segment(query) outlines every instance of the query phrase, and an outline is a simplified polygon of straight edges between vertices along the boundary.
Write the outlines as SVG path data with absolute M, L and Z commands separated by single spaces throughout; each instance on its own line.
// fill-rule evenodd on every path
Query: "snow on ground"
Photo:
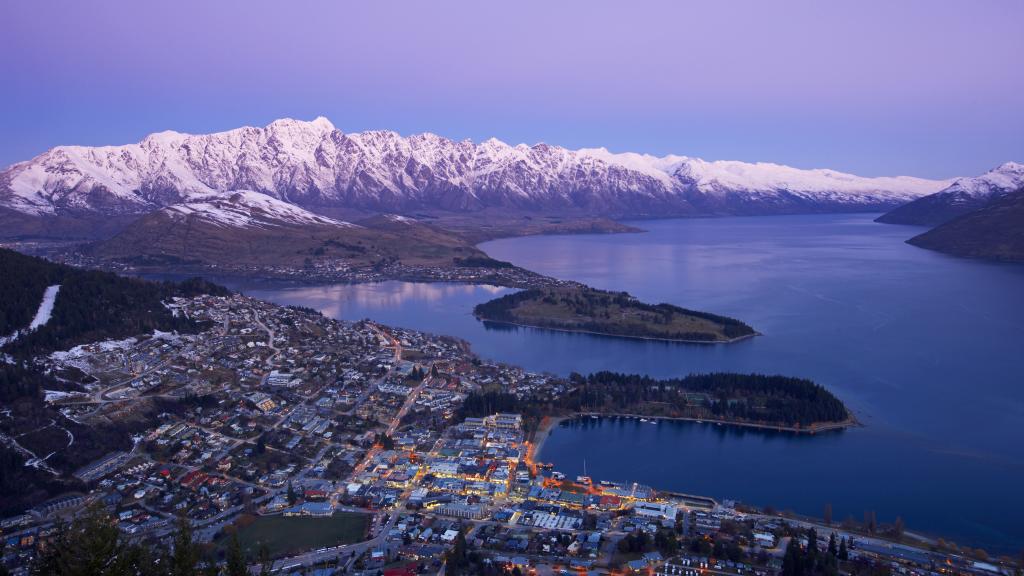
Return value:
M 86 357 L 97 352 L 106 352 L 114 350 L 128 348 L 137 343 L 137 339 L 132 337 L 121 340 L 109 340 L 80 345 L 65 351 L 57 351 L 50 354 L 49 359 L 67 364 L 71 364 Z
M 20 329 L 7 336 L 0 337 L 0 347 L 15 341 L 22 335 L 37 329 L 45 324 L 50 320 L 55 303 L 56 297 L 60 289 L 60 285 L 53 285 L 46 288 L 44 292 L 43 299 L 33 319 L 27 329 Z
M 327 225 L 350 228 L 359 226 L 347 222 L 336 220 L 310 212 L 297 206 L 276 199 L 258 192 L 240 190 L 231 192 L 229 196 L 218 194 L 197 198 L 191 201 L 166 207 L 162 211 L 174 218 L 182 218 L 194 215 L 219 226 L 240 228 L 251 227 L 267 228 L 285 224 L 298 225 Z
M 50 319 L 60 287 L 60 284 L 47 287 L 44 293 L 43 299 L 38 309 L 34 318 L 29 326 L 29 330 L 34 330 L 46 324 Z
M 66 398 L 78 396 L 82 396 L 85 394 L 78 392 L 55 391 L 51 390 L 44 390 L 45 396 L 44 400 L 49 403 L 60 400 Z

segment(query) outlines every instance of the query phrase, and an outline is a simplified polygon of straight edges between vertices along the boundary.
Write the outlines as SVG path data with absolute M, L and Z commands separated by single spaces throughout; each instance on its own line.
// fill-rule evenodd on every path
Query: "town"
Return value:
M 62 495 L 2 521 L 3 565 L 14 574 L 24 574 L 60 524 L 95 505 L 111 511 L 122 534 L 139 542 L 171 540 L 178 520 L 186 519 L 197 541 L 222 554 L 229 533 L 238 536 L 255 573 L 293 574 L 628 573 L 695 576 L 699 574 L 767 576 L 781 573 L 794 546 L 831 558 L 837 573 L 999 573 L 999 567 L 957 552 L 904 543 L 853 526 L 803 519 L 697 495 L 667 493 L 623 479 L 568 478 L 537 459 L 537 442 L 520 413 L 465 413 L 463 400 L 482 391 L 556 399 L 570 391 L 570 381 L 481 360 L 460 340 L 365 322 L 339 322 L 308 309 L 279 306 L 237 294 L 173 299 L 166 307 L 206 327 L 197 335 L 156 332 L 150 337 L 91 343 L 38 358 L 48 372 L 75 382 L 77 390 L 48 392 L 46 401 L 75 423 L 123 423 L 134 431 L 131 449 L 110 452 L 73 473 L 89 490 Z M 45 468 L 48 456 L 30 462 Z M 71 432 L 65 450 L 75 450 Z

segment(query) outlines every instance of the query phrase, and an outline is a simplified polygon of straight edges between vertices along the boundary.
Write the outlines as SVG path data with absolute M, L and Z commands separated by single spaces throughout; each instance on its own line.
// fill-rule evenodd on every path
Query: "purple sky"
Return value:
M 233 2 L 35 1 L 0 4 L 0 165 L 25 159 L 57 144 L 113 144 L 137 141 L 147 133 L 164 129 L 205 132 L 266 123 L 276 118 L 328 116 L 343 131 L 386 128 L 405 134 L 430 131 L 456 139 L 497 137 L 511 143 L 544 141 L 570 147 L 605 146 L 614 151 L 669 152 L 706 158 L 773 161 L 801 167 L 830 167 L 866 175 L 903 174 L 937 177 L 978 174 L 1006 160 L 1024 161 L 1024 3 L 1019 0 L 742 1 L 664 2 L 541 1 L 395 2 Z

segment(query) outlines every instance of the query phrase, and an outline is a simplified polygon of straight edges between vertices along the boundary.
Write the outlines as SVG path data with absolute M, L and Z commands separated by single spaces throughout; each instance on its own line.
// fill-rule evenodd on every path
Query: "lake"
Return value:
M 754 371 L 812 378 L 834 392 L 853 409 L 865 426 L 837 433 L 801 436 L 688 423 L 648 423 L 608 420 L 568 423 L 552 431 L 541 457 L 571 476 L 586 470 L 597 479 L 632 480 L 663 488 L 743 501 L 820 516 L 829 502 L 837 519 L 874 510 L 882 523 L 902 515 L 908 528 L 999 551 L 1019 551 L 1024 541 L 1024 345 L 1024 266 L 962 260 L 915 248 L 903 242 L 921 229 L 873 223 L 873 215 L 813 215 L 630 222 L 648 232 L 616 235 L 544 236 L 497 240 L 481 246 L 490 256 L 559 278 L 577 280 L 599 288 L 628 291 L 646 301 L 663 302 L 740 318 L 764 335 L 732 345 L 698 345 L 630 340 L 520 328 L 488 329 L 469 314 L 474 305 L 509 291 L 496 287 L 395 282 L 307 288 L 244 287 L 246 293 L 281 303 L 311 306 L 337 318 L 370 318 L 385 323 L 465 338 L 484 357 L 560 374 L 608 369 L 669 377 L 700 371 Z

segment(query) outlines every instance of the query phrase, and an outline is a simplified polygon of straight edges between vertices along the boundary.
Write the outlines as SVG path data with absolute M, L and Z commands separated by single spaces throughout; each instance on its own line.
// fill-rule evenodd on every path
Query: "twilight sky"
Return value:
M 784 163 L 800 167 L 828 167 L 865 175 L 904 174 L 933 177 L 978 174 L 1006 160 L 1024 161 L 1024 3 L 1019 0 L 694 1 L 630 2 L 581 1 L 351 2 L 178 1 L 155 3 L 134 0 L 93 2 L 36 0 L 0 3 L 0 166 L 26 159 L 58 144 L 122 144 L 159 130 L 206 132 L 267 123 L 275 118 L 327 116 L 340 130 L 391 129 L 404 134 L 426 131 L 457 139 L 497 137 L 511 143 L 543 141 L 570 147 L 604 146 L 612 150 Z

